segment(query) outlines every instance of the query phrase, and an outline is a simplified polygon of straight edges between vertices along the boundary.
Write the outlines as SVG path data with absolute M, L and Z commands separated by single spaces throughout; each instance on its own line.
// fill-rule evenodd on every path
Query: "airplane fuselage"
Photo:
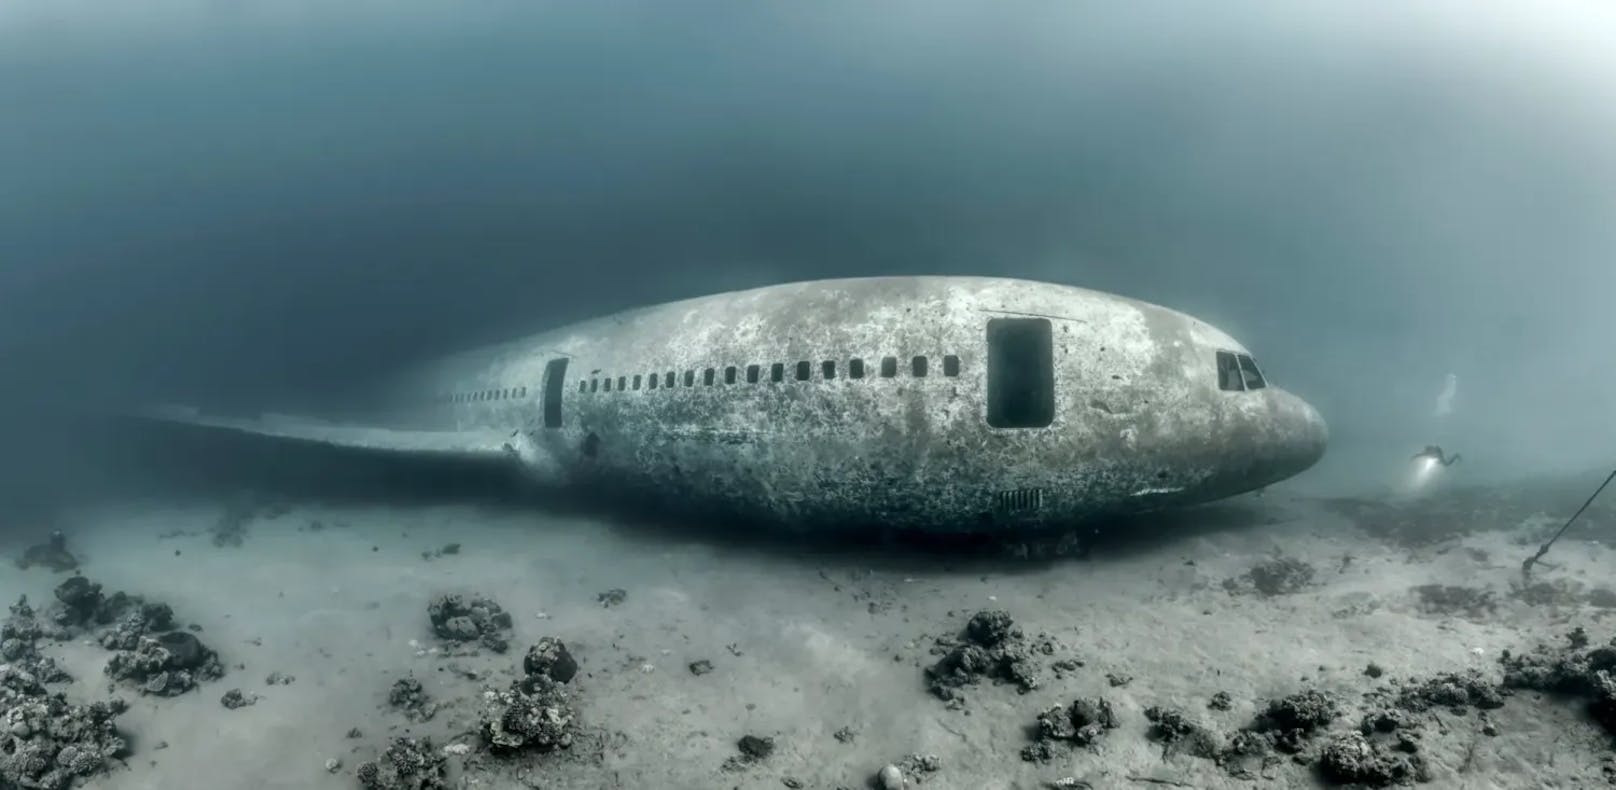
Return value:
M 951 531 L 1054 526 L 1096 515 L 1192 504 L 1253 490 L 1296 474 L 1321 458 L 1328 436 L 1322 418 L 1300 398 L 1265 383 L 1245 347 L 1226 334 L 1182 312 L 1075 287 L 1006 279 L 950 277 L 891 277 L 797 283 L 717 295 L 625 312 L 441 361 L 409 373 L 390 391 L 386 427 L 425 435 L 500 434 L 507 453 L 541 483 L 689 503 L 790 524 L 864 524 Z

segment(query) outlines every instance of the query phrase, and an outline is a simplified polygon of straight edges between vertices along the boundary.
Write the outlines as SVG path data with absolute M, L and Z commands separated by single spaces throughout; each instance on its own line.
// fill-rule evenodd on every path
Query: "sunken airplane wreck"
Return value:
M 938 276 L 861 278 L 794 283 L 703 297 L 629 311 L 443 359 L 384 383 L 372 403 L 348 404 L 344 423 L 291 417 L 225 418 L 170 407 L 147 415 L 209 428 L 379 452 L 466 459 L 507 459 L 538 483 L 612 497 L 638 495 L 792 526 L 877 524 L 900 529 L 960 532 L 1061 526 L 1088 517 L 1200 503 L 1264 487 L 1307 469 L 1323 456 L 1328 432 L 1319 414 L 1299 397 L 1269 385 L 1246 349 L 1227 334 L 1193 317 L 1152 304 L 1075 287 L 1012 279 Z

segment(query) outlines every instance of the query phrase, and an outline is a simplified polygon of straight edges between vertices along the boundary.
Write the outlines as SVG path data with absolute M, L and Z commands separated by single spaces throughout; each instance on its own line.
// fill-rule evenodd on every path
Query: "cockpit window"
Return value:
M 1243 376 L 1245 388 L 1249 390 L 1256 390 L 1266 387 L 1266 382 L 1259 370 L 1254 360 L 1250 355 L 1241 354 L 1237 356 L 1240 369 Z
M 1219 350 L 1216 354 L 1219 389 L 1226 391 L 1245 391 L 1262 389 L 1267 386 L 1266 381 L 1252 357 L 1248 354 Z
M 1236 355 L 1227 351 L 1217 351 L 1216 355 L 1219 389 L 1226 391 L 1241 391 L 1245 388 Z

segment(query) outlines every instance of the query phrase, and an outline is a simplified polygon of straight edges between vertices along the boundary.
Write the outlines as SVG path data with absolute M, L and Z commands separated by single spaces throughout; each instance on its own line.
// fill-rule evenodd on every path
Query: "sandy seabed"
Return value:
M 951 788 L 1138 787 L 1306 787 L 1325 783 L 1317 768 L 1283 756 L 1242 777 L 1204 757 L 1163 746 L 1144 713 L 1153 706 L 1175 707 L 1207 730 L 1227 735 L 1249 725 L 1269 701 L 1311 688 L 1341 700 L 1344 712 L 1325 733 L 1356 729 L 1359 700 L 1379 683 L 1473 669 L 1496 677 L 1500 653 L 1558 641 L 1579 625 L 1599 644 L 1616 634 L 1608 588 L 1616 587 L 1613 511 L 1595 508 L 1525 587 L 1520 562 L 1581 501 L 1574 485 L 1542 495 L 1524 484 L 1519 490 L 1439 491 L 1416 503 L 1306 496 L 1283 488 L 1174 516 L 1153 536 L 1148 519 L 1080 556 L 1039 559 L 819 546 L 787 541 L 723 541 L 674 529 L 550 515 L 528 509 L 444 503 L 404 508 L 291 502 L 243 522 L 239 546 L 214 541 L 226 503 L 201 499 L 126 502 L 64 513 L 56 524 L 6 531 L 5 555 L 18 556 L 53 527 L 65 532 L 83 574 L 105 587 L 164 601 L 221 660 L 227 674 L 173 698 L 147 695 L 104 674 L 108 651 L 86 640 L 40 645 L 76 679 L 60 687 L 75 702 L 122 696 L 130 708 L 116 720 L 130 753 L 87 785 L 112 788 L 358 788 L 356 769 L 401 735 L 430 736 L 435 749 L 449 748 L 448 787 L 639 788 L 861 788 L 878 786 L 877 772 L 912 755 L 936 755 L 936 772 L 909 772 L 912 786 Z M 1523 692 L 1495 711 L 1430 712 L 1420 747 L 1432 787 L 1592 787 L 1611 783 L 1612 739 L 1574 702 Z M 555 752 L 489 755 L 478 732 L 485 696 L 520 677 L 523 651 L 544 636 L 562 639 L 581 669 L 567 686 L 577 717 L 572 747 Z M 1038 686 L 1028 691 L 984 678 L 951 705 L 928 690 L 926 668 L 940 661 L 934 645 L 957 638 L 974 612 L 1004 610 L 1027 637 L 1054 647 L 1034 660 Z M 435 596 L 456 592 L 489 596 L 513 616 L 508 652 L 449 647 L 434 635 L 426 607 Z M 1098 697 L 1112 705 L 1117 724 L 1088 746 L 1063 745 L 1045 762 L 1023 760 L 1045 708 Z M 0 597 L 46 603 L 68 573 L 7 567 L 0 575 Z M 441 708 L 428 721 L 413 721 L 387 701 L 393 683 L 412 676 Z M 1312 570 L 1274 589 L 1256 589 L 1247 573 L 1281 557 Z M 735 761 L 741 737 L 773 738 L 772 754 Z M 234 710 L 220 704 L 231 688 L 258 702 Z M 1226 710 L 1208 706 L 1217 692 L 1228 695 Z

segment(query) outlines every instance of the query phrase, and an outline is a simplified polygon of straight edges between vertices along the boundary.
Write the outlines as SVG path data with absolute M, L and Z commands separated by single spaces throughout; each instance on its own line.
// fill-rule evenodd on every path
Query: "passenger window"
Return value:
M 737 368 L 734 366 L 726 366 L 724 373 L 724 380 L 726 384 L 735 384 Z
M 635 374 L 632 378 L 632 388 L 635 390 L 639 390 L 641 388 L 642 380 L 642 376 L 639 374 Z
M 912 375 L 917 378 L 926 377 L 928 369 L 927 366 L 927 357 L 923 356 L 915 356 L 912 360 Z
M 626 388 L 627 376 L 619 376 L 617 380 L 617 387 L 618 391 L 624 391 Z
M 712 368 L 706 368 L 703 372 L 703 384 L 706 386 L 713 386 L 715 379 L 715 370 Z
M 956 355 L 946 355 L 943 359 L 943 375 L 946 377 L 955 377 L 959 375 L 960 369 L 960 358 Z
M 1265 388 L 1266 382 L 1256 365 L 1254 359 L 1249 355 L 1236 355 L 1246 390 L 1255 390 Z
M 664 388 L 673 388 L 675 385 L 675 374 L 672 370 L 665 373 Z
M 647 381 L 648 389 L 656 389 L 659 384 L 659 374 L 655 373 L 649 375 Z
M 1233 353 L 1226 351 L 1217 351 L 1216 356 L 1219 389 L 1226 391 L 1242 391 L 1244 388 L 1238 362 Z
M 612 389 L 612 379 L 608 377 L 604 379 L 604 385 L 603 390 L 609 393 Z
M 822 363 L 822 375 L 825 380 L 833 380 L 836 376 L 836 363 L 832 360 L 827 360 Z
M 807 361 L 801 361 L 797 363 L 795 379 L 801 381 L 805 381 L 809 379 L 811 374 L 811 364 Z
M 987 422 L 996 428 L 1036 428 L 1051 425 L 1054 414 L 1054 378 L 1051 324 L 1048 319 L 1003 318 L 988 320 L 987 335 L 989 351 L 987 366 L 988 388 Z
M 748 383 L 756 383 L 759 381 L 760 373 L 760 366 L 756 364 L 747 365 L 746 374 L 746 379 Z
M 881 360 L 880 375 L 883 378 L 894 378 L 897 374 L 897 357 L 885 357 Z
M 862 359 L 858 358 L 849 359 L 848 370 L 848 377 L 854 379 L 861 379 L 864 375 L 864 363 Z
M 784 363 L 772 363 L 770 370 L 770 380 L 774 383 L 778 383 L 783 381 L 784 373 Z
M 684 387 L 694 387 L 694 370 L 687 370 L 684 374 Z
M 589 383 L 590 387 L 590 392 L 594 393 L 598 391 L 598 379 L 592 378 Z
M 579 392 L 582 393 L 587 390 L 588 382 L 580 380 L 579 385 Z

